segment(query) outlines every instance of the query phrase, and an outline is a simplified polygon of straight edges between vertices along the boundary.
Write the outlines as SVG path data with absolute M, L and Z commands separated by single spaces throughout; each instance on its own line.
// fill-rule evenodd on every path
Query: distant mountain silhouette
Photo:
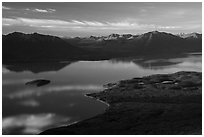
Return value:
M 74 59 L 79 57 L 79 55 L 82 55 L 87 52 L 77 47 L 75 47 L 69 44 L 58 37 L 48 35 L 44 35 L 36 33 L 30 34 L 26 34 L 18 32 L 13 33 L 7 35 L 3 35 L 3 61 L 17 60 L 18 61 L 46 61 L 51 60 L 51 61 L 55 60 L 59 60 Z
M 164 32 L 163 32 L 154 31 L 139 35 L 135 35 L 127 34 L 126 35 L 112 34 L 108 36 L 96 37 L 92 36 L 87 38 L 67 39 L 64 40 L 76 46 L 81 47 L 85 49 L 94 49 L 111 56 L 115 55 L 116 56 L 123 56 L 127 55 L 132 56 L 143 56 L 147 57 L 148 56 L 153 57 L 151 56 L 162 58 L 166 56 L 168 57 L 171 56 L 177 56 L 180 54 L 192 52 L 202 52 L 202 34 L 195 34 L 192 36 L 196 35 L 196 37 L 192 37 L 184 38 L 179 36 Z
M 93 36 L 81 38 L 80 37 L 72 38 L 61 38 L 53 36 L 48 35 L 44 35 L 36 33 L 30 34 L 25 34 L 17 32 L 12 33 L 7 35 L 3 35 L 3 61 L 42 61 L 48 61 L 71 60 L 93 60 L 108 59 L 120 57 L 146 57 L 154 58 L 177 57 L 182 54 L 194 52 L 202 52 L 202 34 L 195 33 L 187 34 L 174 35 L 169 33 L 163 32 L 153 31 L 139 35 L 125 34 L 121 35 L 117 34 L 112 34 L 107 36 L 103 36 L 99 37 Z
M 185 38 L 179 36 L 164 32 L 153 31 L 144 34 L 138 35 L 133 35 L 129 34 L 125 35 L 113 34 L 106 37 L 102 36 L 103 37 L 93 37 L 92 35 L 92 39 L 88 38 L 84 38 L 75 40 L 74 43 L 75 46 L 82 47 L 87 49 L 98 48 L 98 50 L 106 52 L 110 52 L 113 54 L 119 54 L 124 55 L 126 54 L 140 56 L 161 56 L 159 57 L 168 56 L 176 56 L 179 54 L 193 52 L 201 52 L 202 50 L 202 34 L 192 34 L 189 36 L 196 35 L 195 37 L 191 37 Z M 91 42 L 87 43 L 83 42 L 88 39 Z M 68 39 L 66 39 L 66 41 L 72 43 L 72 41 Z
M 195 39 L 197 40 L 193 41 L 192 41 L 188 39 L 184 39 L 169 33 L 154 31 L 153 32 L 149 32 L 141 35 L 137 37 L 135 43 L 137 44 L 135 45 L 140 45 L 140 53 L 149 55 L 156 54 L 154 55 L 162 54 L 167 55 L 184 53 L 189 52 L 195 52 L 202 51 L 202 40 Z

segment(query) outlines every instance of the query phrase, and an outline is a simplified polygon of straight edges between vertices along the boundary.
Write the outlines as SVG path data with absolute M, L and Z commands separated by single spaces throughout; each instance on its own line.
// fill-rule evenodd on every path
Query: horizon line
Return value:
M 94 36 L 97 37 L 104 36 L 108 36 L 112 34 L 125 35 L 130 34 L 134 36 L 135 35 L 140 35 L 151 32 L 155 32 L 156 31 L 162 33 L 162 32 L 165 33 L 169 33 L 174 35 L 183 34 L 190 34 L 195 33 L 203 35 L 201 34 L 203 33 L 196 32 L 192 32 L 186 33 L 182 32 L 178 33 L 173 33 L 165 31 L 161 31 L 155 30 L 153 31 L 146 31 L 148 32 L 134 34 L 130 33 L 111 33 L 107 35 L 99 35 L 101 36 L 97 35 L 82 36 L 63 36 L 55 35 L 47 33 L 47 34 L 34 31 L 33 32 L 25 33 L 27 32 L 17 31 L 9 32 L 5 34 L 2 33 L 2 35 L 8 35 L 14 33 L 21 33 L 29 35 L 29 34 L 33 34 L 38 33 L 36 34 L 46 35 L 60 37 L 66 37 L 64 38 L 68 37 L 71 38 L 75 38 L 77 37 L 82 38 Z

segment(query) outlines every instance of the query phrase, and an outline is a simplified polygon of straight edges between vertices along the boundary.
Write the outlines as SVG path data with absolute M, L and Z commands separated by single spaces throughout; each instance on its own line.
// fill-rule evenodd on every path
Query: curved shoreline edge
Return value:
M 123 80 L 117 83 L 110 84 L 109 87 L 101 92 L 86 94 L 85 96 L 92 98 L 109 105 L 105 112 L 86 120 L 80 121 L 74 124 L 66 126 L 47 130 L 39 134 L 60 135 L 130 135 L 198 135 L 202 134 L 202 72 L 189 72 L 183 71 L 171 74 L 159 74 L 138 78 L 134 78 L 130 80 Z
M 90 93 L 84 95 L 84 96 L 89 98 L 94 99 L 106 105 L 108 106 L 106 107 L 111 107 L 109 106 L 111 105 L 106 102 L 97 98 L 91 96 L 88 94 Z

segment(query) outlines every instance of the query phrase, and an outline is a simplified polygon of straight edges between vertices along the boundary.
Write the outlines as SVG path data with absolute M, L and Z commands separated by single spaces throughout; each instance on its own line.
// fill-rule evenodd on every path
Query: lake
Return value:
M 187 57 L 168 59 L 147 59 L 149 60 L 131 58 L 107 60 L 101 61 L 84 61 L 70 62 L 48 63 L 17 63 L 3 64 L 2 73 L 2 120 L 3 134 L 37 134 L 47 129 L 66 125 L 89 118 L 104 112 L 108 105 L 94 99 L 83 96 L 87 93 L 103 91 L 103 85 L 112 82 L 114 82 L 125 79 L 130 79 L 134 77 L 140 77 L 155 74 L 160 74 L 173 73 L 179 71 L 195 71 L 202 72 L 202 56 L 199 54 L 192 54 Z M 25 85 L 26 82 L 37 79 L 43 79 L 41 78 L 52 81 L 48 84 L 40 87 Z

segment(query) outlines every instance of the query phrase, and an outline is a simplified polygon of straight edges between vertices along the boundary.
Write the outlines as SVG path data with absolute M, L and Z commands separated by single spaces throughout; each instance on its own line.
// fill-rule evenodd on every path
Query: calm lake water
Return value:
M 160 74 L 171 73 L 179 71 L 202 71 L 202 59 L 201 55 L 193 54 L 185 58 L 180 58 L 157 60 L 129 59 L 120 59 L 100 61 L 85 61 L 71 62 L 51 63 L 15 64 L 11 64 L 3 65 L 2 72 L 3 79 L 2 80 L 2 118 L 3 134 L 37 134 L 44 130 L 51 128 L 69 124 L 92 117 L 103 112 L 107 107 L 107 105 L 94 99 L 83 96 L 87 93 L 102 91 L 103 85 L 111 82 L 115 82 L 123 79 L 127 79 L 144 76 L 152 74 Z M 40 78 L 51 80 L 51 83 L 41 87 L 37 87 L 25 85 L 25 83 L 35 79 L 39 79 Z

